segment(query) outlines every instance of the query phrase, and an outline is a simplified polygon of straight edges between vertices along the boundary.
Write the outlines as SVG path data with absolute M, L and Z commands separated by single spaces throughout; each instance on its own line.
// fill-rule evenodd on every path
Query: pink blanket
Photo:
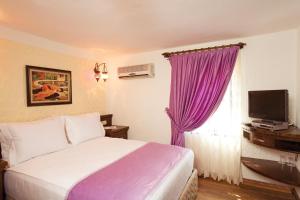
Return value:
M 69 193 L 67 200 L 112 200 L 116 199 L 129 200 L 140 200 L 145 199 L 162 180 L 166 175 L 181 159 L 187 151 L 186 149 L 180 147 L 154 143 L 147 143 L 147 144 L 134 151 L 122 158 L 89 176 L 74 186 Z

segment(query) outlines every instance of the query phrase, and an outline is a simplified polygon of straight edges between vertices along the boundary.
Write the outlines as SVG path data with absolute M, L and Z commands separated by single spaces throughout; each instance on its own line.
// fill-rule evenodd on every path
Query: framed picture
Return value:
M 71 75 L 71 71 L 41 67 L 26 65 L 26 75 L 27 97 L 27 106 L 42 106 L 49 105 L 68 104 L 72 104 L 72 88 Z

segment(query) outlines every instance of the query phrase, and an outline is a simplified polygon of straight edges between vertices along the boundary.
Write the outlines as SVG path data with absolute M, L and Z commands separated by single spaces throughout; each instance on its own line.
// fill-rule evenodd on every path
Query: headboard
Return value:
M 112 126 L 112 120 L 113 114 L 108 114 L 104 115 L 100 115 L 100 120 L 103 124 L 103 126 Z

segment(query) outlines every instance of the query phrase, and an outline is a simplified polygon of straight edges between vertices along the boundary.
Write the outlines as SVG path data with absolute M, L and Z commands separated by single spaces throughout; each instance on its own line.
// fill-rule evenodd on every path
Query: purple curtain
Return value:
M 171 120 L 171 129 L 172 133 L 171 140 L 172 145 L 184 146 L 184 131 L 190 131 L 201 126 L 214 112 L 218 107 L 223 97 L 231 77 L 239 50 L 239 46 L 232 46 L 234 47 L 213 50 L 174 55 L 169 58 L 170 63 L 172 67 L 171 74 L 171 88 L 169 108 L 166 108 L 167 113 Z

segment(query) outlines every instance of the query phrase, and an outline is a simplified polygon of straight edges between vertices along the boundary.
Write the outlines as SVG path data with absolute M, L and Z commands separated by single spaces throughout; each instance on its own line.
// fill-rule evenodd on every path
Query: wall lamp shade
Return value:
M 95 66 L 94 71 L 95 75 L 95 79 L 96 79 L 98 83 L 99 79 L 103 79 L 103 81 L 106 81 L 108 78 L 108 73 L 106 65 L 106 63 L 99 63 L 101 64 L 96 63 Z

